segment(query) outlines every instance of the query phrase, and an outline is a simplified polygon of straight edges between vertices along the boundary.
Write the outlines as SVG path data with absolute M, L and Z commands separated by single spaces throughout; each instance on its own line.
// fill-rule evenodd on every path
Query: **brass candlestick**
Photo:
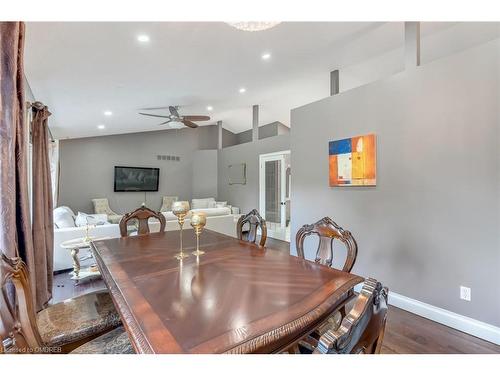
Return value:
M 198 257 L 199 256 L 205 254 L 205 252 L 199 250 L 199 237 L 203 229 L 206 224 L 206 216 L 204 213 L 200 212 L 192 215 L 190 223 L 194 230 L 196 235 L 196 251 L 192 252 L 192 254 Z
M 177 216 L 180 227 L 180 252 L 175 255 L 175 259 L 181 260 L 190 255 L 183 253 L 183 227 L 185 220 L 185 218 L 189 212 L 190 207 L 189 202 L 185 201 L 177 201 L 172 204 L 172 212 Z
M 90 229 L 94 228 L 95 226 L 94 224 L 90 224 L 88 218 L 89 220 L 89 216 L 86 217 L 86 222 L 85 235 L 84 242 L 85 242 L 89 243 L 91 240 L 90 233 Z M 91 217 L 93 218 L 94 217 L 90 216 Z

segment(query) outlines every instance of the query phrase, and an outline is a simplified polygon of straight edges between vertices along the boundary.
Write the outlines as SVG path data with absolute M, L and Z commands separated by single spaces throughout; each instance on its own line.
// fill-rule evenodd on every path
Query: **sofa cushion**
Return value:
M 230 215 L 232 210 L 228 207 L 220 207 L 222 208 L 218 208 L 198 209 L 192 209 L 191 212 L 192 213 L 204 212 L 207 217 L 216 216 Z
M 53 217 L 54 225 L 58 228 L 62 228 L 75 227 L 75 219 L 74 221 L 75 216 L 73 212 L 69 207 L 65 206 L 61 206 L 56 208 L 53 210 Z
M 81 226 L 92 225 L 100 225 L 109 224 L 107 220 L 107 215 L 105 214 L 87 214 L 82 212 L 78 212 L 78 214 L 75 219 L 75 225 L 79 227 Z
M 192 199 L 191 206 L 192 209 L 209 208 L 215 208 L 215 198 L 211 197 L 212 198 L 196 199 Z

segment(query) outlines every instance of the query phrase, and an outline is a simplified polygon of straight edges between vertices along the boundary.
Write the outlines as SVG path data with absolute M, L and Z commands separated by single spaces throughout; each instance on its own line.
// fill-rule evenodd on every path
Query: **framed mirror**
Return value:
M 242 163 L 238 164 L 233 164 L 228 166 L 229 185 L 242 184 L 242 185 L 246 184 L 246 163 Z

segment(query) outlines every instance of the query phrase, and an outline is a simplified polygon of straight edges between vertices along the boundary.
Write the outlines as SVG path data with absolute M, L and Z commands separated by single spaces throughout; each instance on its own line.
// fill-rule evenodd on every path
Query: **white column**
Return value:
M 335 70 L 330 73 L 330 94 L 331 96 L 335 95 L 339 93 L 339 70 Z
M 222 132 L 223 134 L 222 127 L 222 121 L 217 121 L 218 137 L 218 150 L 221 150 L 223 146 L 222 141 Z
M 258 141 L 259 137 L 259 128 L 258 130 L 259 122 L 259 105 L 253 105 L 253 109 L 252 126 L 252 142 L 254 142 Z
M 420 66 L 420 22 L 405 22 L 405 69 L 410 69 L 415 67 Z

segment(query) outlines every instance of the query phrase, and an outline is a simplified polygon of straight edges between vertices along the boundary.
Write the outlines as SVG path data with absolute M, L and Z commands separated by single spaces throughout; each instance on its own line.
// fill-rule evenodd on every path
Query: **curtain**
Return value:
M 0 250 L 8 257 L 20 256 L 25 262 L 30 270 L 34 270 L 35 265 L 28 196 L 27 147 L 27 130 L 24 119 L 25 113 L 23 57 L 25 30 L 23 22 L 0 22 Z M 30 271 L 30 280 L 31 286 L 35 291 L 35 273 Z M 37 302 L 36 306 L 41 306 Z
M 46 106 L 38 107 L 34 105 L 31 128 L 32 132 L 32 216 L 34 256 L 36 279 L 36 300 L 41 306 L 50 300 L 52 292 L 53 266 L 53 207 L 52 194 L 51 171 L 49 157 L 49 150 L 48 117 L 51 115 Z
M 52 198 L 53 206 L 57 207 L 58 202 L 59 188 L 59 175 L 60 171 L 59 158 L 59 140 L 54 140 L 49 143 L 49 157 L 52 187 Z
M 52 281 L 53 234 L 52 215 L 52 199 L 48 153 L 47 119 L 50 114 L 46 108 L 36 111 L 33 121 L 33 211 L 33 228 L 31 224 L 30 207 L 28 191 L 28 130 L 25 120 L 24 75 L 23 70 L 25 27 L 23 22 L 0 22 L 0 186 L 0 250 L 10 258 L 20 256 L 28 266 L 31 287 L 36 309 L 41 310 L 51 297 Z

